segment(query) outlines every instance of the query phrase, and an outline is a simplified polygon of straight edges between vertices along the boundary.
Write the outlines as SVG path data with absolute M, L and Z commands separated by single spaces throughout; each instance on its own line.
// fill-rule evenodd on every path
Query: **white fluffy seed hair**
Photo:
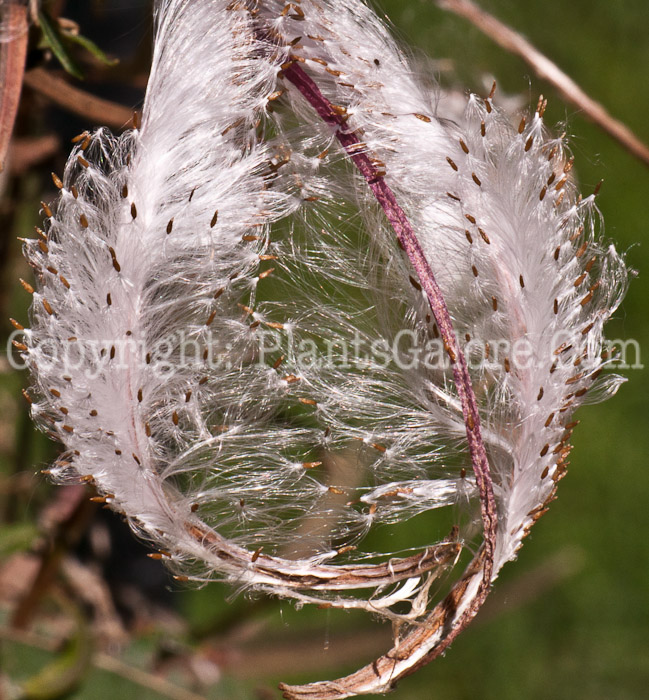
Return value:
M 26 334 L 27 360 L 36 382 L 32 416 L 68 449 L 51 471 L 56 478 L 79 477 L 93 481 L 114 509 L 126 513 L 133 527 L 178 558 L 193 556 L 217 569 L 221 560 L 202 545 L 201 521 L 192 513 L 202 498 L 200 479 L 191 470 L 209 468 L 218 452 L 214 424 L 234 420 L 239 411 L 253 427 L 273 400 L 257 400 L 260 388 L 267 389 L 265 376 L 249 376 L 239 369 L 249 355 L 253 332 L 246 313 L 236 303 L 252 304 L 265 251 L 269 223 L 286 215 L 296 203 L 292 196 L 272 187 L 268 148 L 257 141 L 256 130 L 275 85 L 277 70 L 274 58 L 255 41 L 248 13 L 208 1 L 164 0 L 158 3 L 154 57 L 140 128 L 116 138 L 104 129 L 80 138 L 67 163 L 56 205 L 46 208 L 45 232 L 24 248 L 38 280 L 32 308 L 32 328 Z M 217 369 L 221 354 L 227 354 L 229 368 Z
M 562 140 L 549 136 L 542 121 L 546 103 L 541 99 L 534 114 L 513 125 L 490 98 L 469 97 L 463 118 L 452 122 L 437 111 L 435 93 L 421 84 L 379 20 L 361 0 L 321 3 L 303 0 L 298 13 L 282 13 L 281 3 L 265 2 L 262 20 L 293 62 L 311 78 L 359 142 L 352 152 L 367 154 L 404 209 L 442 291 L 469 364 L 496 496 L 498 523 L 492 578 L 514 557 L 527 533 L 555 497 L 557 483 L 565 474 L 576 407 L 614 395 L 622 379 L 610 373 L 599 377 L 610 360 L 602 327 L 617 308 L 626 289 L 628 271 L 614 247 L 603 243 L 598 233 L 600 219 L 593 195 L 582 199 L 572 177 L 573 162 Z M 472 468 L 465 441 L 465 424 L 450 370 L 429 369 L 420 364 L 413 369 L 369 368 L 361 376 L 301 368 L 303 385 L 308 385 L 321 413 L 338 435 L 353 435 L 368 445 L 380 445 L 382 454 L 368 467 L 374 474 L 393 478 L 389 487 L 379 486 L 361 499 L 378 505 L 374 517 L 392 506 L 400 514 L 470 501 L 475 521 L 460 531 L 460 540 L 468 544 L 475 527 L 477 495 L 463 476 Z M 386 338 L 390 346 L 404 328 L 420 341 L 434 340 L 437 332 L 426 300 L 364 180 L 352 174 L 346 177 L 332 164 L 339 184 L 338 195 L 353 192 L 365 219 L 366 238 L 349 240 L 340 226 L 304 216 L 311 231 L 305 253 L 331 287 L 365 288 L 367 310 L 359 315 L 322 301 L 308 331 L 336 337 L 361 332 L 365 348 Z M 417 631 L 403 639 L 380 662 L 339 681 L 286 689 L 287 697 L 336 697 L 387 690 L 394 681 L 436 653 L 478 593 L 483 552 L 479 551 L 452 595 L 452 612 L 438 607 L 428 618 L 430 634 Z M 316 124 L 316 115 L 299 88 L 285 81 L 292 110 L 306 123 Z M 318 175 L 343 154 L 330 127 L 322 125 L 319 149 L 328 148 Z M 305 168 L 302 178 L 308 190 L 309 168 Z M 359 245 L 365 256 L 349 249 Z
M 382 690 L 439 651 L 478 591 L 483 561 L 480 509 L 458 393 L 422 288 L 363 179 L 341 164 L 347 157 L 334 135 L 279 70 L 296 60 L 360 139 L 354 152 L 367 154 L 405 211 L 443 294 L 469 365 L 496 496 L 498 523 L 492 578 L 515 555 L 530 527 L 545 511 L 566 468 L 576 407 L 613 394 L 621 380 L 611 374 L 597 378 L 607 362 L 602 328 L 626 291 L 626 270 L 618 254 L 597 237 L 599 218 L 593 196 L 580 198 L 563 142 L 545 133 L 542 101 L 533 116 L 513 126 L 490 98 L 470 97 L 463 118 L 451 121 L 437 111 L 434 91 L 423 85 L 380 21 L 361 0 L 239 3 L 166 0 L 158 2 L 154 58 L 141 127 L 116 139 L 103 130 L 81 138 L 67 165 L 59 198 L 39 238 L 25 246 L 37 279 L 26 356 L 34 377 L 33 416 L 68 449 L 51 471 L 56 477 L 92 480 L 108 502 L 159 548 L 173 567 L 199 581 L 218 576 L 300 600 L 366 610 L 404 623 L 397 656 L 389 654 L 351 678 L 306 689 L 286 688 L 287 697 L 336 698 Z M 375 552 L 363 538 L 378 525 L 416 518 L 424 539 L 397 553 Z M 441 605 L 429 611 L 441 572 L 479 552 Z M 429 364 L 411 359 L 408 343 L 427 348 Z M 348 589 L 366 589 L 365 597 L 345 594 Z M 359 347 L 366 358 L 348 357 Z
M 226 3 L 170 0 L 158 3 L 154 58 L 140 127 L 117 139 L 105 130 L 81 136 L 67 163 L 56 205 L 45 207 L 45 231 L 24 247 L 36 277 L 31 329 L 26 332 L 27 360 L 34 378 L 32 413 L 37 422 L 68 449 L 51 469 L 54 478 L 91 481 L 113 509 L 124 514 L 137 532 L 158 547 L 173 568 L 199 581 L 215 576 L 307 600 L 325 599 L 334 591 L 382 586 L 423 574 L 454 559 L 460 545 L 450 541 L 387 563 L 331 566 L 326 563 L 369 527 L 372 495 L 364 480 L 360 492 L 367 500 L 352 508 L 340 487 L 357 458 L 331 460 L 319 471 L 330 442 L 328 427 L 295 411 L 312 412 L 316 402 L 294 386 L 300 377 L 283 370 L 278 352 L 267 365 L 258 361 L 259 345 L 291 334 L 292 325 L 281 303 L 262 314 L 254 308 L 259 289 L 272 272 L 277 251 L 291 257 L 291 246 L 270 243 L 269 227 L 301 205 L 302 193 L 287 163 L 304 165 L 298 153 L 290 160 L 284 140 L 261 140 L 268 104 L 278 97 L 276 81 L 283 51 L 259 38 L 248 11 Z M 442 485 L 428 500 L 441 506 L 451 502 Z M 386 610 L 397 599 L 363 605 Z M 377 520 L 394 518 L 395 508 L 386 508 Z M 344 599 L 347 607 L 361 606 L 355 599 Z M 344 474 L 334 482 L 327 470 Z M 351 441 L 337 436 L 334 447 Z M 313 174 L 309 185 L 323 187 Z
M 626 289 L 627 270 L 613 246 L 604 246 L 596 235 L 599 219 L 594 195 L 583 198 L 577 192 L 571 173 L 573 161 L 565 152 L 563 140 L 550 137 L 543 126 L 543 101 L 532 116 L 515 125 L 488 99 L 470 96 L 463 118 L 454 124 L 436 113 L 434 92 L 420 85 L 404 57 L 372 11 L 359 0 L 345 0 L 327 5 L 304 0 L 299 18 L 277 12 L 280 3 L 264 3 L 275 7 L 275 20 L 265 19 L 286 41 L 291 55 L 310 72 L 332 105 L 344 105 L 347 127 L 360 135 L 362 149 L 376 160 L 409 218 L 448 304 L 457 336 L 465 342 L 468 361 L 476 360 L 472 378 L 481 407 L 485 438 L 497 486 L 501 513 L 496 571 L 514 555 L 534 517 L 554 491 L 554 483 L 563 472 L 575 408 L 582 403 L 613 395 L 622 379 L 611 374 L 593 384 L 605 364 L 602 325 L 617 308 Z M 447 373 L 442 387 L 438 377 L 413 374 L 410 381 L 417 395 L 428 392 L 434 408 L 426 401 L 425 412 L 435 415 L 446 436 L 464 437 L 464 422 Z M 371 236 L 396 253 L 392 232 L 376 213 L 376 204 L 357 177 L 358 194 Z M 425 335 L 431 335 L 430 310 L 413 298 L 409 301 L 419 314 L 412 328 Z M 315 118 L 297 89 L 289 88 L 292 107 L 306 120 Z M 330 229 L 328 237 L 313 235 L 310 245 L 328 247 L 335 231 Z M 406 270 L 400 270 L 404 296 L 413 297 Z M 484 348 L 488 341 L 500 341 L 509 348 L 505 356 L 501 347 Z M 376 304 L 393 303 L 383 286 Z M 366 405 L 379 414 L 378 404 L 368 396 Z M 298 46 L 289 46 L 295 35 L 301 36 Z M 346 274 L 352 274 L 356 265 L 345 265 Z M 362 285 L 359 272 L 350 284 Z M 426 442 L 423 430 L 415 441 Z

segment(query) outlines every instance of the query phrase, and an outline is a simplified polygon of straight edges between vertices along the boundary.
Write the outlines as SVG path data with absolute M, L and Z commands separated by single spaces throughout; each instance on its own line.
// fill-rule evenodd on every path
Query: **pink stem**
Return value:
M 473 605 L 469 607 L 454 630 L 450 632 L 442 646 L 446 647 L 474 616 L 489 592 L 492 574 L 497 524 L 497 512 L 487 456 L 481 434 L 478 408 L 465 358 L 457 342 L 449 312 L 441 291 L 411 225 L 393 192 L 367 155 L 358 149 L 359 139 L 350 129 L 342 115 L 322 93 L 316 84 L 294 60 L 281 71 L 285 78 L 291 82 L 325 122 L 335 128 L 336 137 L 367 182 L 393 228 L 400 243 L 411 263 L 425 292 L 451 362 L 454 379 L 461 404 L 470 454 L 480 496 L 484 533 L 484 563 L 482 583 Z M 443 651 L 438 647 L 435 651 L 435 656 Z

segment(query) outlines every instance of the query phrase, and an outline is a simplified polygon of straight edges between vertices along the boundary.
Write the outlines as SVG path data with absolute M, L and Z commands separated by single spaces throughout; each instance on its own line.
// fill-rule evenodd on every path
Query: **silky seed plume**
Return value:
M 56 479 L 92 481 L 104 502 L 125 515 L 135 531 L 152 542 L 179 580 L 204 582 L 215 577 L 307 603 L 362 610 L 395 622 L 395 648 L 346 679 L 282 688 L 287 698 L 329 700 L 385 690 L 445 650 L 476 614 L 503 565 L 514 558 L 531 526 L 545 513 L 567 468 L 577 407 L 613 395 L 622 380 L 608 372 L 603 327 L 625 294 L 627 271 L 615 248 L 602 242 L 595 196 L 579 196 L 565 142 L 545 130 L 543 97 L 534 114 L 512 120 L 498 108 L 494 87 L 487 98 L 471 95 L 463 114 L 446 115 L 434 89 L 422 82 L 383 24 L 361 0 L 236 3 L 202 0 L 158 0 L 153 63 L 143 113 L 121 138 L 102 129 L 78 136 L 62 177 L 52 176 L 59 193 L 55 204 L 43 204 L 46 230 L 24 248 L 36 275 L 36 286 L 20 281 L 33 298 L 32 323 L 18 347 L 26 357 L 35 383 L 27 395 L 35 421 L 67 447 L 51 472 Z M 367 534 L 411 520 L 421 537 L 397 552 L 376 550 Z

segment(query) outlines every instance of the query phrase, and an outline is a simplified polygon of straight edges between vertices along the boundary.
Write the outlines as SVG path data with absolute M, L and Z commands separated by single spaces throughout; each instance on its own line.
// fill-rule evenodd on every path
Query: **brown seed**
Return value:
M 458 168 L 454 161 L 449 157 L 446 158 L 447 161 L 454 171 L 458 171 Z
M 584 306 L 592 300 L 593 296 L 594 296 L 592 291 L 589 291 L 583 298 L 580 302 L 580 306 Z
M 112 259 L 112 263 L 114 268 L 117 272 L 120 272 L 121 268 L 117 260 L 116 255 L 114 248 L 109 246 L 109 251 Z

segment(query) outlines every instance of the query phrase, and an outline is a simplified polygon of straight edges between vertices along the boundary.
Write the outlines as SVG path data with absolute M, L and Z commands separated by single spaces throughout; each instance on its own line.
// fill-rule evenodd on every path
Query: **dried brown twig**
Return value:
M 5 159 L 12 133 L 18 107 L 23 80 L 27 43 L 27 34 L 28 24 L 26 7 L 15 4 L 10 4 L 4 10 L 9 36 L 11 37 L 9 41 L 0 42 L 0 172 L 4 169 Z
M 520 34 L 469 0 L 435 0 L 436 4 L 443 9 L 454 13 L 465 18 L 504 49 L 519 56 L 535 71 L 538 76 L 553 85 L 565 100 L 582 110 L 585 116 L 616 140 L 631 154 L 649 166 L 649 148 L 623 123 L 614 117 L 598 102 L 592 98 L 571 78 Z
M 64 79 L 53 73 L 41 68 L 36 68 L 26 72 L 24 82 L 28 87 L 68 110 L 82 117 L 92 123 L 102 124 L 119 129 L 130 126 L 133 111 L 127 107 L 95 96 L 85 91 L 71 85 Z

